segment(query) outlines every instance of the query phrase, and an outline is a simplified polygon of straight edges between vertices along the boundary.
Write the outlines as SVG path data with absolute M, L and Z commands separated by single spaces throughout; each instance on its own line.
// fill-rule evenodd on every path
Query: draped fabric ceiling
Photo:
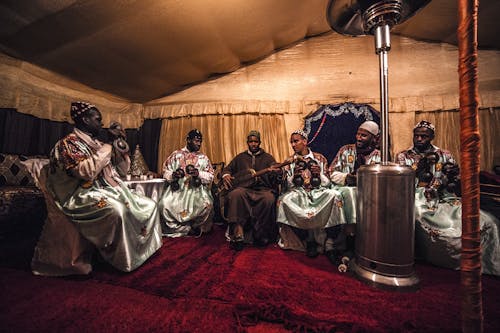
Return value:
M 186 87 L 235 70 L 241 66 L 259 60 L 275 51 L 289 46 L 303 39 L 318 35 L 331 30 L 326 21 L 326 7 L 329 0 L 182 0 L 145 0 L 137 1 L 91 0 L 86 1 L 64 0 L 53 1 L 45 0 L 15 1 L 1 1 L 0 8 L 0 50 L 13 57 L 38 65 L 96 89 L 112 94 L 133 103 L 142 103 L 171 94 Z M 393 32 L 421 40 L 438 41 L 456 44 L 457 5 L 455 0 L 433 1 L 407 22 L 395 28 Z M 500 49 L 500 37 L 497 31 L 496 15 L 500 12 L 500 3 L 495 0 L 481 0 L 479 15 L 479 47 Z
M 313 36 L 329 30 L 325 17 L 327 1 L 281 0 L 277 1 L 191 0 L 157 0 L 123 1 L 110 0 L 78 1 L 71 0 L 51 1 L 4 1 L 0 7 L 2 17 L 1 46 L 5 53 L 55 71 L 90 86 L 116 95 L 133 102 L 144 102 L 173 93 L 189 85 L 203 81 L 210 77 L 231 72 L 237 69 L 244 63 L 255 61 L 271 53 L 306 37 Z

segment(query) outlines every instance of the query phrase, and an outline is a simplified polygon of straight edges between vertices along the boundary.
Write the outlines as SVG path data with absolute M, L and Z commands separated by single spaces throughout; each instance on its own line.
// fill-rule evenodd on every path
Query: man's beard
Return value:
M 357 140 L 356 144 L 356 148 L 359 149 L 363 149 L 368 148 L 370 144 L 365 142 L 358 142 Z
M 414 147 L 417 152 L 425 152 L 432 146 L 429 144 L 414 144 Z

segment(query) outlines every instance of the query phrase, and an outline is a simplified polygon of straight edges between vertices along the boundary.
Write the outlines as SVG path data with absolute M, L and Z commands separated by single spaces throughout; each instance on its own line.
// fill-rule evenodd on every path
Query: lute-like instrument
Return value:
M 290 158 L 281 163 L 274 164 L 270 167 L 257 171 L 253 169 L 242 170 L 242 171 L 235 173 L 232 177 L 235 179 L 232 179 L 232 188 L 226 189 L 222 180 L 220 184 L 219 192 L 223 192 L 230 191 L 234 188 L 239 187 L 250 187 L 254 182 L 256 178 L 261 176 L 276 169 L 278 169 L 297 161 L 300 158 L 294 157 L 295 158 Z

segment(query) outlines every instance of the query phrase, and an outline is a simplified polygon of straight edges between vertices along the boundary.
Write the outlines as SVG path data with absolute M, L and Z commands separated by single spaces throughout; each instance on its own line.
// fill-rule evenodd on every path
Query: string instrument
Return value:
M 253 169 L 249 169 L 238 172 L 233 175 L 234 179 L 232 181 L 232 188 L 228 190 L 224 186 L 224 182 L 222 181 L 220 182 L 219 193 L 227 193 L 232 189 L 236 187 L 248 187 L 252 185 L 257 177 L 259 177 L 277 168 L 281 168 L 294 162 L 300 159 L 296 157 L 294 158 L 288 159 L 281 163 L 277 164 L 273 164 L 273 166 L 257 171 Z

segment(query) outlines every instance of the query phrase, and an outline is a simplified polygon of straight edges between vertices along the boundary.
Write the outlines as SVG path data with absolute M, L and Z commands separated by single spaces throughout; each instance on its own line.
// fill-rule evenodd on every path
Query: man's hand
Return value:
M 185 173 L 183 169 L 179 168 L 175 170 L 172 175 L 173 178 L 178 179 L 183 178 L 185 175 Z
M 121 124 L 117 122 L 112 122 L 108 130 L 108 133 L 110 137 L 110 139 L 114 140 L 121 137 L 121 138 L 125 139 L 126 137 L 126 133 Z
M 301 174 L 303 170 L 305 170 L 307 167 L 307 162 L 303 160 L 299 160 L 296 164 L 295 162 L 294 173 L 295 174 Z
M 316 163 L 311 163 L 310 168 L 311 174 L 314 175 L 319 176 L 321 172 L 321 167 Z
M 352 173 L 348 174 L 347 175 L 345 181 L 346 185 L 349 186 L 356 186 L 357 184 L 357 178 L 356 174 L 350 174 Z
M 273 164 L 268 168 L 269 172 L 279 172 L 281 171 L 281 167 L 280 169 L 279 164 L 275 163 L 276 164 Z
M 186 166 L 186 173 L 189 175 L 193 177 L 198 177 L 199 175 L 199 170 L 197 168 L 190 164 L 191 165 Z
M 235 178 L 228 174 L 226 175 L 224 175 L 222 179 L 224 188 L 227 190 L 231 189 L 233 185 L 232 182 L 233 179 Z

